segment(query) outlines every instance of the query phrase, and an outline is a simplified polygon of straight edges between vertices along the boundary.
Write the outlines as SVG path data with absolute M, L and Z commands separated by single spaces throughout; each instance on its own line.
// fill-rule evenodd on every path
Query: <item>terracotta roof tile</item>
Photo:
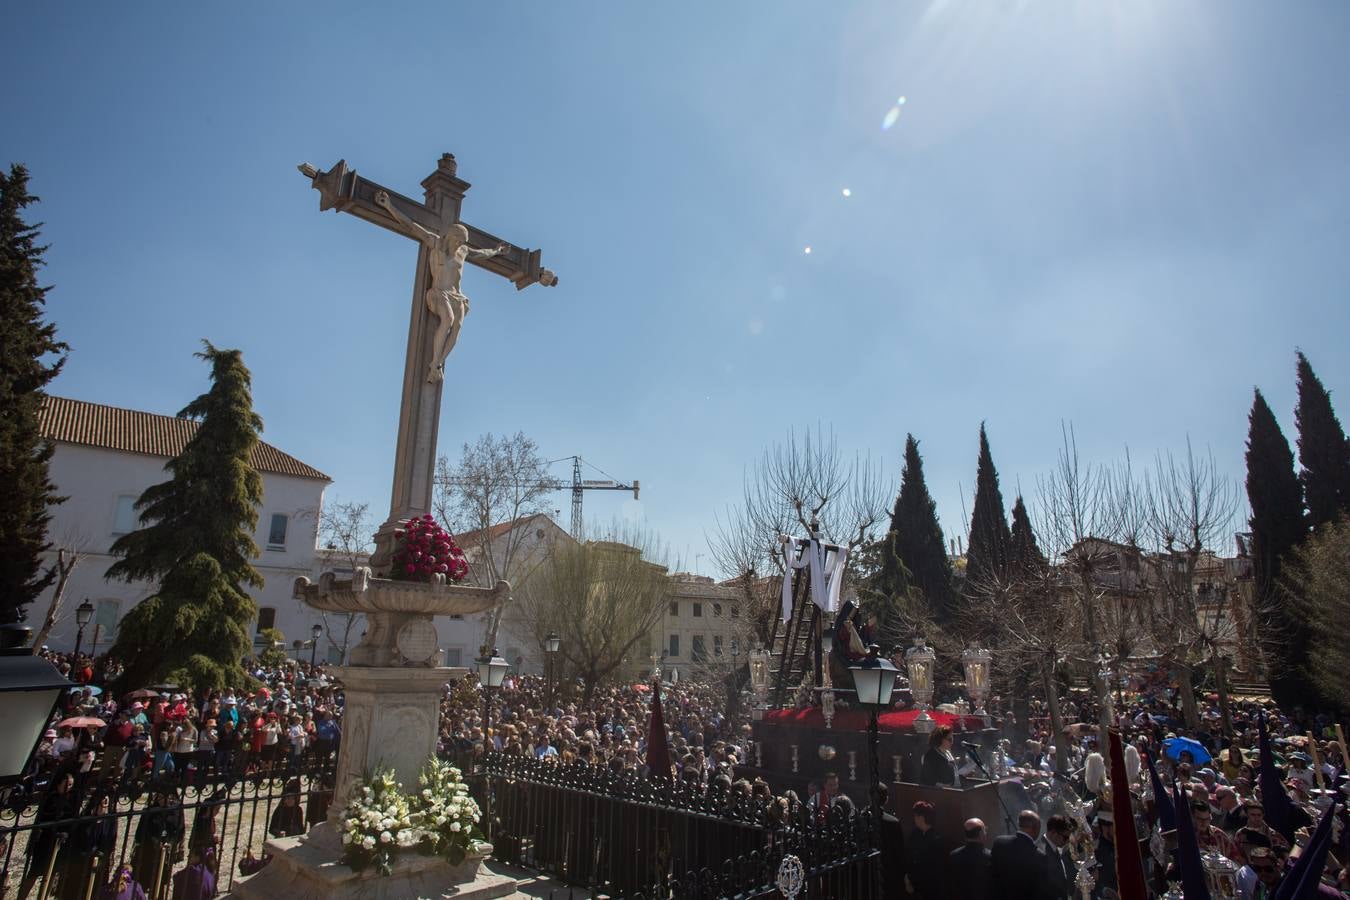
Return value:
M 41 432 L 48 440 L 162 457 L 173 457 L 181 452 L 198 427 L 196 421 L 48 395 L 39 416 Z M 269 444 L 260 440 L 252 452 L 250 462 L 259 472 L 330 481 L 327 475 Z

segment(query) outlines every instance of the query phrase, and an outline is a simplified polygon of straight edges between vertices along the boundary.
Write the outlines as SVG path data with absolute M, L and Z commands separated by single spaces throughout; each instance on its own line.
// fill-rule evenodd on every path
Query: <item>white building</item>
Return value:
M 76 638 L 75 608 L 87 598 L 96 611 L 83 636 L 83 649 L 94 652 L 109 647 L 123 614 L 153 591 L 153 584 L 110 581 L 103 576 L 116 558 L 107 552 L 116 538 L 138 527 L 134 504 L 144 490 L 171 477 L 163 466 L 182 450 L 198 426 L 191 420 L 49 396 L 41 414 L 42 433 L 56 444 L 49 471 L 57 493 L 68 499 L 53 508 L 48 537 L 54 549 L 68 546 L 81 554 L 68 583 L 59 615 L 46 643 L 59 651 L 73 648 Z M 325 474 L 269 444 L 259 442 L 250 460 L 262 476 L 264 491 L 255 541 L 261 550 L 254 563 L 266 584 L 252 594 L 261 611 L 253 630 L 275 626 L 286 635 L 288 653 L 292 639 L 308 641 L 319 614 L 291 598 L 294 578 L 313 573 L 317 527 L 324 491 L 331 480 Z M 49 589 L 28 607 L 28 620 L 35 630 L 45 618 L 53 589 Z M 328 654 L 325 640 L 317 648 L 320 659 Z

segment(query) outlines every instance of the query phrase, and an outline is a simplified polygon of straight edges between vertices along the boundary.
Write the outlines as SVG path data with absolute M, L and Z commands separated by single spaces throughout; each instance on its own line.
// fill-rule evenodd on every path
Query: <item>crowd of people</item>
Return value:
M 1201 851 L 1221 854 L 1234 864 L 1239 898 L 1268 898 L 1297 858 L 1317 817 L 1345 784 L 1345 752 L 1329 719 L 1276 709 L 1270 701 L 1232 703 L 1227 730 L 1214 703 L 1202 702 L 1202 727 L 1186 730 L 1174 702 L 1141 696 L 1128 698 L 1115 719 L 1126 743 L 1131 810 L 1113 808 L 1105 746 L 1098 743 L 1095 703 L 1081 694 L 1064 700 L 1063 709 L 1076 724 L 1062 735 L 1051 735 L 1039 704 L 1032 702 L 1029 721 L 1018 723 L 1010 710 L 999 716 L 1001 767 L 1013 775 L 1016 832 L 991 840 L 987 822 L 970 818 L 959 836 L 937 834 L 938 812 L 924 802 L 905 812 L 904 826 L 888 812 L 882 830 L 884 872 L 900 894 L 922 898 L 1077 898 L 1080 864 L 1091 859 L 1092 898 L 1117 897 L 1115 822 L 1128 815 L 1140 842 L 1151 890 L 1160 896 L 1178 876 L 1175 825 L 1164 820 L 1144 760 L 1154 763 L 1174 809 L 1188 813 Z M 321 668 L 299 663 L 255 670 L 252 690 L 187 692 L 165 684 L 114 697 L 105 689 L 119 673 L 103 670 L 104 660 L 48 656 L 78 687 L 67 694 L 40 745 L 28 784 L 40 823 L 115 812 L 134 795 L 144 804 L 127 870 L 114 872 L 104 852 L 99 881 L 133 898 L 167 842 L 184 848 L 192 876 L 176 877 L 175 897 L 211 896 L 218 865 L 208 823 L 185 828 L 172 793 L 194 785 L 203 795 L 249 778 L 285 782 L 287 800 L 277 805 L 268 829 L 272 835 L 297 834 L 326 815 L 325 802 L 302 804 L 297 776 L 331 765 L 342 739 L 342 686 Z M 445 686 L 438 746 L 439 754 L 469 770 L 489 751 L 564 766 L 584 764 L 627 775 L 646 775 L 652 685 L 603 685 L 587 697 L 575 684 L 564 692 L 537 675 L 512 675 L 485 699 L 472 676 Z M 854 814 L 866 798 L 848 797 L 834 772 L 797 792 L 773 790 L 763 773 L 747 773 L 753 743 L 747 708 L 729 706 L 724 684 L 685 683 L 662 686 L 667 740 L 676 779 L 688 789 L 763 805 L 769 821 L 793 822 L 804 814 Z M 1282 786 L 1299 816 L 1298 831 L 1287 837 L 1271 825 L 1258 764 L 1258 716 L 1268 728 Z M 925 782 L 949 783 L 973 776 L 973 769 L 940 728 L 921 767 Z M 91 826 L 62 838 L 60 868 L 85 873 L 112 834 Z M 58 851 L 52 830 L 28 842 L 20 897 L 26 897 Z M 1337 842 L 1329 855 L 1323 885 L 1328 897 L 1350 892 L 1345 845 Z M 1167 746 L 1177 737 L 1193 740 L 1191 749 L 1169 754 Z M 1069 771 L 1055 771 L 1062 751 Z

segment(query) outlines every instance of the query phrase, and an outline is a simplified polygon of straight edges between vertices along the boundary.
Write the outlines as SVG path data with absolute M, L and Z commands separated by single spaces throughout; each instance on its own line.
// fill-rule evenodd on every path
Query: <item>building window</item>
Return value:
M 116 599 L 100 599 L 97 604 L 94 623 L 101 639 L 115 636 L 120 616 L 120 601 Z
M 692 615 L 695 617 L 702 617 L 702 604 L 699 602 L 693 602 L 692 605 Z
M 737 656 L 739 653 L 739 638 L 733 637 L 730 642 L 731 646 L 731 652 L 733 656 Z
M 118 536 L 130 533 L 136 529 L 137 519 L 137 513 L 135 509 L 135 504 L 137 499 L 136 495 L 121 495 L 116 498 L 115 514 L 112 535 Z
M 702 635 L 696 635 L 692 638 L 691 655 L 691 660 L 695 662 L 701 662 L 705 660 L 707 656 L 704 638 Z
M 678 634 L 671 634 L 669 637 L 669 642 L 668 655 L 672 658 L 677 658 L 680 654 L 680 642 Z
M 288 515 L 278 513 L 271 516 L 267 545 L 269 549 L 285 549 L 288 520 Z
M 721 617 L 723 613 L 722 605 L 719 603 L 713 603 L 713 617 Z
M 672 601 L 669 605 L 669 615 L 672 617 L 678 617 L 679 613 L 679 605 L 678 601 Z
M 259 607 L 256 632 L 260 633 L 266 629 L 270 629 L 275 627 L 276 613 L 276 609 L 272 607 Z
M 444 665 L 451 667 L 458 667 L 462 665 L 462 648 L 458 647 L 449 647 L 444 650 Z
M 714 635 L 714 656 L 719 657 L 723 656 L 723 637 L 720 635 Z
M 739 610 L 739 606 L 736 604 L 732 604 L 730 607 L 730 618 L 739 618 L 740 614 Z

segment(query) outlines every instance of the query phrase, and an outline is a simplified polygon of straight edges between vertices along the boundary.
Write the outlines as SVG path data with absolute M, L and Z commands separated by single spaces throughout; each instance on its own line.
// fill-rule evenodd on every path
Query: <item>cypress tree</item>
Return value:
M 1250 526 L 1252 537 L 1253 584 L 1257 608 L 1270 622 L 1262 631 L 1264 650 L 1269 664 L 1271 685 L 1278 702 L 1285 705 L 1307 696 L 1308 685 L 1301 669 L 1309 646 L 1309 630 L 1300 612 L 1289 607 L 1289 595 L 1280 589 L 1282 562 L 1307 534 L 1298 478 L 1295 472 L 1293 453 L 1261 391 L 1256 388 L 1250 414 L 1246 458 L 1246 489 L 1251 511 Z
M 198 688 L 243 684 L 247 676 L 240 662 L 251 650 L 249 625 L 258 612 L 245 587 L 262 587 L 263 579 L 251 563 L 258 551 L 252 537 L 263 495 L 262 479 L 249 460 L 263 423 L 252 407 L 251 378 L 239 350 L 219 350 L 206 341 L 204 351 L 196 355 L 212 364 L 212 387 L 177 414 L 201 422 L 182 452 L 165 465 L 172 478 L 147 489 L 136 502 L 141 528 L 116 540 L 111 551 L 123 557 L 108 569 L 108 578 L 158 581 L 156 593 L 138 605 L 122 620 L 112 653 L 125 664 L 124 685 L 135 688 L 160 680 Z
M 907 434 L 900 488 L 885 541 L 878 587 L 882 593 L 895 597 L 916 593 L 932 618 L 941 623 L 949 621 L 953 613 L 952 572 L 936 510 L 936 505 L 927 488 L 917 439 Z
M 1012 524 L 1010 532 L 1010 564 L 1014 572 L 1033 572 L 1042 570 L 1048 566 L 1048 561 L 1037 544 L 1035 536 L 1023 498 L 1020 494 L 1016 498 L 1012 513 Z
M 978 463 L 976 492 L 970 530 L 966 571 L 967 575 L 967 593 L 980 591 L 983 582 L 1006 575 L 1010 558 L 1011 536 L 997 474 L 992 458 L 985 428 L 982 422 L 980 429 L 980 447 Z
M 1332 407 L 1329 394 L 1316 375 L 1304 354 L 1299 351 L 1297 369 L 1298 404 L 1296 408 L 1300 477 L 1303 488 L 1303 503 L 1307 510 L 1310 527 L 1315 530 L 1350 509 L 1350 446 Z
M 26 224 L 21 211 L 39 199 L 27 193 L 28 174 L 24 166 L 12 165 L 8 175 L 0 170 L 0 622 L 23 621 L 25 609 L 55 578 L 54 568 L 43 570 L 42 554 L 51 547 L 47 534 L 51 506 L 65 499 L 57 496 L 48 473 L 54 447 L 41 436 L 37 419 L 45 397 L 42 389 L 61 371 L 67 345 L 57 340 L 54 326 L 41 320 L 48 287 L 39 286 L 37 276 L 46 247 L 38 244 L 39 226 Z

